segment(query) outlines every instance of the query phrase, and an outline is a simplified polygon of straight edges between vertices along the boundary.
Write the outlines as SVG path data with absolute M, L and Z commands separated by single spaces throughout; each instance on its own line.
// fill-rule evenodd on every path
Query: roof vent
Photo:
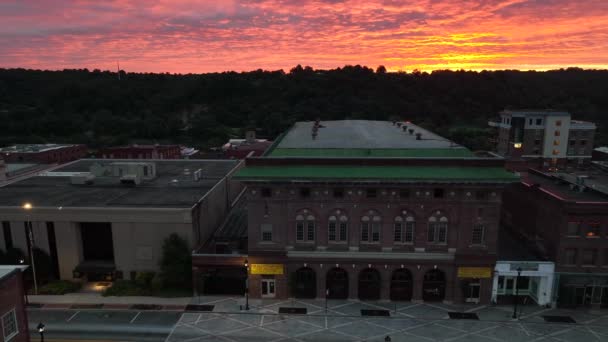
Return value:
M 412 135 L 414 133 L 414 129 L 410 129 L 412 128 L 408 129 L 409 134 Z
M 202 169 L 197 169 L 199 170 L 196 170 L 193 174 L 194 181 L 199 181 L 202 177 Z
M 120 177 L 120 183 L 124 185 L 129 185 L 133 186 L 141 184 L 141 178 L 136 174 L 128 174 Z
M 407 127 L 408 126 L 404 125 L 402 127 L 403 132 L 407 132 Z
M 88 185 L 93 184 L 95 177 L 95 175 L 89 172 L 84 172 L 79 174 L 75 174 L 70 177 L 70 183 L 74 185 Z
M 416 133 L 416 140 L 421 140 L 421 138 L 422 134 L 420 133 Z

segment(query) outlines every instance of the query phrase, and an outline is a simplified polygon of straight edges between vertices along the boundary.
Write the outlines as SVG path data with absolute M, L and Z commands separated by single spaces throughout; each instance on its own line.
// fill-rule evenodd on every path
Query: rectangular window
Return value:
M 481 191 L 476 191 L 475 194 L 476 200 L 486 200 L 487 198 L 487 192 Z
M 442 244 L 447 242 L 447 222 L 434 222 L 429 224 L 428 237 L 428 242 L 433 243 L 437 243 Z
M 310 192 L 311 192 L 310 188 L 300 188 L 300 196 L 304 198 L 306 198 L 310 197 Z
M 557 129 L 554 133 L 554 136 L 560 136 L 561 134 L 562 133 L 558 130 Z
M 480 224 L 476 224 L 473 226 L 472 237 L 472 244 L 480 245 L 484 243 L 485 228 L 484 225 Z
M 540 145 L 540 139 L 535 139 L 534 142 L 535 145 Z
M 576 142 L 576 140 L 569 140 L 569 146 L 575 146 Z
M 593 249 L 585 249 L 583 252 L 582 264 L 585 265 L 594 265 L 596 264 L 597 256 L 597 250 Z
M 315 239 L 315 225 L 314 221 L 308 221 L 307 224 L 307 240 L 310 241 L 314 241 Z
M 542 125 L 542 120 L 543 119 L 540 118 L 536 119 L 536 125 Z
M 337 236 L 336 231 L 336 222 L 334 221 L 330 221 L 328 225 L 328 240 L 331 241 L 336 241 Z
M 12 232 L 11 231 L 10 222 L 8 221 L 2 221 L 3 236 L 4 238 L 6 250 L 13 248 Z
M 367 189 L 366 192 L 366 197 L 369 198 L 376 198 L 377 196 L 377 190 L 375 189 Z
M 439 188 L 435 188 L 437 189 L 434 189 L 434 198 L 443 198 L 444 196 L 444 189 Z
M 4 341 L 8 341 L 12 338 L 18 334 L 18 327 L 15 309 L 11 310 L 2 316 L 2 327 L 3 331 Z
M 410 195 L 409 190 L 403 189 L 402 188 L 399 192 L 399 197 L 402 198 L 409 198 Z
M 554 140 L 553 145 L 555 146 L 559 146 L 560 145 L 560 141 L 558 140 Z
M 272 241 L 272 224 L 261 224 L 261 237 L 262 241 Z
M 600 235 L 600 224 L 597 222 L 590 222 L 592 223 L 588 223 L 586 228 L 585 235 L 585 236 L 590 238 L 595 237 L 599 237 Z
M 581 222 L 577 222 L 573 221 L 572 222 L 568 222 L 567 231 L 567 235 L 570 236 L 579 236 L 580 234 L 580 229 L 579 231 L 580 223 Z
M 381 225 L 379 222 L 376 222 L 372 223 L 372 242 L 378 242 L 380 239 L 380 229 Z
M 397 221 L 394 225 L 394 242 L 403 242 L 402 239 L 402 223 L 398 222 Z
M 261 191 L 261 196 L 264 197 L 271 197 L 272 195 L 272 190 L 269 188 L 262 188 Z
M 529 124 L 528 122 L 529 125 L 533 125 L 533 120 L 531 117 L 529 120 Z
M 341 222 L 339 226 L 339 240 L 342 241 L 346 241 L 347 239 L 347 223 L 345 222 Z
M 363 222 L 361 225 L 361 241 L 369 241 L 369 223 L 367 222 Z
M 580 140 L 580 144 L 581 146 L 585 146 L 587 144 L 587 140 Z
M 415 222 L 406 222 L 405 225 L 404 242 L 409 243 L 413 243 L 414 239 L 414 232 Z
M 296 226 L 296 240 L 299 241 L 303 241 L 304 239 L 304 222 L 302 221 L 297 221 Z
M 336 198 L 343 198 L 344 196 L 344 189 L 342 188 L 337 188 L 333 189 L 333 197 Z
M 576 265 L 577 263 L 577 250 L 575 249 L 566 249 L 565 252 L 565 263 L 568 265 Z

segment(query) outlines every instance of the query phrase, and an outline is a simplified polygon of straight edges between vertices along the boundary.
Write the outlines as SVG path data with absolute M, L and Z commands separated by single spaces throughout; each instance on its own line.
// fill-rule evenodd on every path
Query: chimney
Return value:
M 401 122 L 397 122 L 397 126 L 400 127 L 401 127 L 402 123 Z
M 248 129 L 245 134 L 245 139 L 248 144 L 252 144 L 256 142 L 256 134 L 255 129 Z
M 421 135 L 423 134 L 419 133 L 416 133 L 416 140 L 421 140 Z
M 407 127 L 408 126 L 404 125 L 402 127 L 403 132 L 407 132 Z
M 414 129 L 411 129 L 411 127 L 408 131 L 411 136 L 414 132 Z

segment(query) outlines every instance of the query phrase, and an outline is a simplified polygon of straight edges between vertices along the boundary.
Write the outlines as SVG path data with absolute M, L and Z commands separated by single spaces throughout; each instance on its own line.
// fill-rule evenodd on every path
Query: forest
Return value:
M 507 70 L 503 71 L 446 71 L 399 73 L 388 72 L 381 66 L 375 69 L 356 65 L 329 70 L 318 70 L 298 65 L 290 70 L 212 73 L 202 74 L 131 73 L 81 69 L 75 70 L 49 71 L 17 69 L 0 69 L 0 146 L 18 143 L 83 143 L 93 148 L 97 147 L 133 143 L 178 143 L 203 148 L 221 145 L 230 137 L 240 137 L 244 129 L 254 127 L 258 129 L 258 135 L 272 139 L 295 122 L 304 120 L 369 119 L 375 120 L 406 119 L 473 149 L 492 149 L 492 131 L 487 124 L 488 120 L 496 118 L 502 109 L 557 109 L 571 112 L 574 119 L 594 121 L 598 125 L 595 145 L 608 145 L 608 71 L 571 68 L 544 72 Z

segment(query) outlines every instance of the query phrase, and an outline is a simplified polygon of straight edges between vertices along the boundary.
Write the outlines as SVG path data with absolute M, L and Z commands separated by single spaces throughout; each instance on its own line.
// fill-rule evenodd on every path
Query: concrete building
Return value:
M 46 164 L 60 164 L 65 163 L 86 157 L 88 148 L 84 145 L 58 144 L 19 144 L 11 146 L 0 148 L 0 156 L 4 159 L 6 163 L 23 163 Z
M 321 122 L 298 122 L 262 157 L 246 159 L 246 166 L 233 177 L 246 183 L 248 243 L 247 254 L 224 257 L 226 265 L 232 266 L 238 278 L 247 257 L 249 293 L 253 297 L 349 298 L 489 303 L 492 290 L 492 273 L 496 259 L 496 243 L 503 186 L 518 180 L 517 176 L 504 170 L 504 160 L 491 154 L 476 155 L 467 149 L 408 122 L 346 120 Z M 202 270 L 208 265 L 220 263 L 217 256 L 196 256 L 194 265 Z
M 222 150 L 226 158 L 233 159 L 243 159 L 248 156 L 261 156 L 269 149 L 273 142 L 266 139 L 260 139 L 256 138 L 256 133 L 254 129 L 246 131 L 245 139 L 230 139 L 227 143 L 222 146 Z
M 498 122 L 491 122 L 490 125 L 498 128 L 497 152 L 508 159 L 509 165 L 515 169 L 524 170 L 528 167 L 563 167 L 567 164 L 578 166 L 587 165 L 591 158 L 596 127 L 594 123 L 571 119 L 571 114 L 567 112 L 556 111 L 506 110 L 500 113 L 500 118 Z
M 23 281 L 23 272 L 28 266 L 0 265 L 0 333 L 3 338 L 2 341 L 21 342 L 30 342 L 29 336 L 27 314 L 25 307 L 25 295 Z
M 241 185 L 230 181 L 239 164 L 235 161 L 219 160 L 191 161 L 152 160 L 148 161 L 88 159 L 74 162 L 48 172 L 10 184 L 0 188 L 0 217 L 4 232 L 0 238 L 0 249 L 13 246 L 27 252 L 29 242 L 25 222 L 31 222 L 35 245 L 48 253 L 58 266 L 58 276 L 62 279 L 84 279 L 88 280 L 126 278 L 134 277 L 137 271 L 157 271 L 163 239 L 175 232 L 188 241 L 189 246 L 195 246 L 206 239 L 223 220 L 233 200 L 241 190 Z M 32 208 L 23 207 L 28 202 Z
M 97 154 L 98 158 L 109 159 L 180 159 L 182 155 L 181 152 L 181 147 L 178 145 L 142 145 L 134 144 L 127 146 L 119 146 L 103 148 L 99 149 Z
M 538 250 L 544 260 L 555 262 L 555 288 L 551 302 L 561 306 L 571 307 L 575 306 L 608 307 L 608 173 L 594 166 L 587 170 L 574 173 L 558 172 L 543 172 L 531 169 L 522 176 L 522 182 L 508 188 L 503 195 L 503 222 L 506 227 Z

